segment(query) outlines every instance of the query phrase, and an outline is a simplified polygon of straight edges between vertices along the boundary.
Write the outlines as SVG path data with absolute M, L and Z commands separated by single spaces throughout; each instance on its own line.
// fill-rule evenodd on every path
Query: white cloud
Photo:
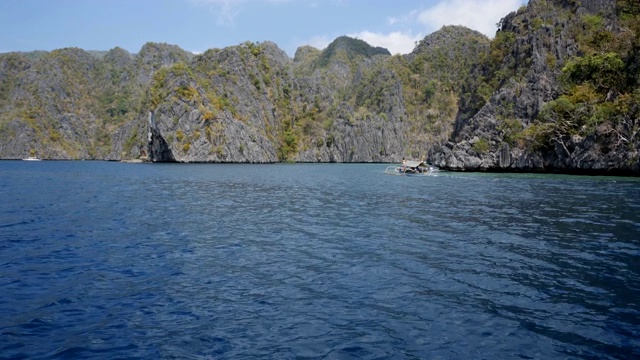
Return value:
M 205 5 L 209 6 L 209 11 L 213 14 L 217 16 L 217 25 L 222 26 L 235 26 L 235 19 L 239 12 L 237 8 L 239 4 L 244 2 L 244 0 L 189 0 L 193 3 L 197 5 Z
M 250 3 L 250 0 L 188 0 L 193 4 L 201 6 L 208 6 L 211 13 L 217 16 L 217 25 L 222 26 L 234 26 L 236 17 L 240 14 L 239 8 L 241 4 Z M 267 3 L 278 5 L 294 2 L 296 0 L 261 0 Z
M 429 30 L 434 31 L 439 29 L 445 25 L 461 25 L 478 31 L 489 37 L 494 37 L 497 29 L 496 24 L 511 11 L 517 10 L 519 6 L 523 5 L 526 0 L 444 0 L 437 4 L 419 13 L 417 18 L 418 22 L 426 26 Z
M 411 33 L 393 32 L 388 34 L 376 33 L 368 31 L 362 31 L 357 33 L 345 34 L 347 36 L 365 41 L 371 46 L 387 48 L 391 54 L 406 54 L 411 52 L 415 47 L 417 42 L 425 36 L 420 34 L 416 35 L 412 35 Z M 321 36 L 316 36 L 298 44 L 298 46 L 308 45 L 320 50 L 325 49 L 330 43 L 336 39 L 335 37 Z
M 313 47 L 321 50 L 327 47 L 334 39 L 330 38 L 327 36 L 315 36 L 307 41 L 303 44 L 300 45 L 309 45 Z
M 400 16 L 387 17 L 388 26 L 401 27 L 406 29 L 414 27 L 416 23 L 422 25 L 424 33 L 430 33 L 437 30 L 446 25 L 461 25 L 478 31 L 489 37 L 494 37 L 497 29 L 496 24 L 511 11 L 517 10 L 519 6 L 525 4 L 527 0 L 441 0 L 437 4 L 425 10 L 415 10 Z M 393 54 L 403 54 L 410 53 L 415 47 L 417 42 L 423 39 L 426 34 L 420 33 L 415 34 L 411 29 L 386 33 L 378 33 L 367 31 L 349 34 L 348 36 L 361 39 L 373 46 L 378 46 L 386 48 Z
M 235 19 L 239 12 L 240 11 L 236 10 L 231 1 L 224 1 L 219 8 L 217 13 L 217 25 L 222 25 L 231 26 L 235 25 Z
M 294 57 L 296 52 L 299 47 L 306 46 L 310 46 L 319 50 L 325 49 L 334 39 L 329 37 L 325 35 L 321 35 L 312 37 L 306 40 L 292 39 L 288 46 L 286 46 L 282 49 L 291 57 Z
M 419 12 L 418 10 L 414 10 L 405 15 L 395 17 L 393 16 L 387 17 L 387 24 L 390 25 L 410 25 L 414 23 L 417 16 L 418 16 Z
M 420 40 L 425 36 L 421 34 L 413 35 L 412 33 L 400 32 L 393 32 L 386 34 L 370 32 L 371 31 L 362 31 L 358 33 L 348 34 L 349 37 L 357 38 L 362 40 L 373 46 L 387 48 L 391 54 L 406 54 L 412 52 L 416 45 L 416 42 Z

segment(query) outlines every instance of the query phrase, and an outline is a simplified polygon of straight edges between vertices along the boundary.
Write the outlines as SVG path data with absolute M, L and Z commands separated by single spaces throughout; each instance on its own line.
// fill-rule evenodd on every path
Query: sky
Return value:
M 74 46 L 87 50 L 108 50 L 119 47 L 136 54 L 146 42 L 155 42 L 173 44 L 193 53 L 202 53 L 208 49 L 234 46 L 247 41 L 256 42 L 272 41 L 292 58 L 299 46 L 309 45 L 321 50 L 338 37 L 344 35 L 363 40 L 372 45 L 386 48 L 393 54 L 408 54 L 415 48 L 417 42 L 446 25 L 463 25 L 493 38 L 497 29 L 497 24 L 502 17 L 526 4 L 528 0 L 0 0 L 0 53 L 15 51 L 51 50 Z

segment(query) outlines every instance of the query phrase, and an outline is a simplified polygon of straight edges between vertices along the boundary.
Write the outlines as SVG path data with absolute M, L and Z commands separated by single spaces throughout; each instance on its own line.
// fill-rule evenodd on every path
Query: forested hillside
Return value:
M 74 48 L 43 52 L 0 54 L 0 158 L 17 159 L 32 155 L 49 159 L 87 159 L 198 162 L 391 162 L 406 158 L 425 158 L 444 168 L 456 170 L 545 171 L 640 174 L 639 105 L 640 4 L 633 0 L 603 0 L 584 2 L 560 0 L 531 0 L 529 4 L 503 18 L 493 40 L 464 27 L 448 26 L 422 39 L 411 54 L 391 56 L 386 49 L 372 47 L 363 41 L 341 36 L 322 51 L 309 47 L 300 47 L 292 60 L 272 42 L 245 43 L 196 55 L 169 44 L 147 43 L 136 55 L 119 48 L 104 52 L 90 52 Z
M 446 27 L 424 39 L 410 56 L 391 56 L 386 49 L 372 47 L 362 40 L 340 37 L 322 51 L 308 47 L 299 48 L 293 60 L 273 43 L 246 43 L 222 49 L 212 49 L 196 57 L 172 45 L 148 43 L 134 56 L 119 48 L 103 53 L 90 53 L 80 49 L 63 49 L 45 53 L 13 53 L 0 55 L 3 83 L 0 116 L 0 132 L 3 137 L 0 153 L 3 158 L 21 158 L 30 154 L 45 158 L 122 160 L 142 157 L 156 161 L 204 162 L 275 162 L 279 161 L 328 162 L 373 162 L 396 161 L 403 157 L 427 157 L 430 145 L 444 143 L 451 133 L 457 112 L 461 86 L 470 74 L 468 69 L 488 48 L 490 40 L 476 32 L 461 27 Z
M 471 119 L 459 118 L 450 142 L 438 150 L 434 160 L 441 165 L 450 169 L 522 171 L 560 171 L 564 172 L 638 174 L 640 170 L 640 57 L 640 3 L 632 0 L 610 1 L 602 0 L 590 2 L 538 0 L 503 18 L 488 55 L 478 71 L 477 81 L 469 85 L 472 108 L 484 103 Z M 485 89 L 495 90 L 491 95 Z

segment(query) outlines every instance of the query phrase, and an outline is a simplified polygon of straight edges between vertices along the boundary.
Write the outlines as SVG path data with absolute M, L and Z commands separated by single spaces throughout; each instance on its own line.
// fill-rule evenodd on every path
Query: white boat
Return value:
M 26 161 L 41 161 L 41 159 L 35 157 L 29 156 L 31 157 L 24 158 L 21 160 Z
M 432 176 L 440 170 L 436 167 L 428 164 L 422 161 L 407 161 L 400 165 L 392 165 L 387 167 L 384 173 L 388 175 L 405 176 Z

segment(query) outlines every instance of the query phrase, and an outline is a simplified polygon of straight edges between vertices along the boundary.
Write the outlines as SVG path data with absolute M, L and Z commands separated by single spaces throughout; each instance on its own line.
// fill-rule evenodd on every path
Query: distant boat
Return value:
M 422 161 L 407 161 L 400 165 L 393 165 L 386 168 L 384 173 L 388 175 L 411 176 L 434 176 L 439 170 L 436 166 L 429 165 Z
M 31 156 L 29 157 L 21 159 L 24 161 L 41 161 L 41 159 Z

